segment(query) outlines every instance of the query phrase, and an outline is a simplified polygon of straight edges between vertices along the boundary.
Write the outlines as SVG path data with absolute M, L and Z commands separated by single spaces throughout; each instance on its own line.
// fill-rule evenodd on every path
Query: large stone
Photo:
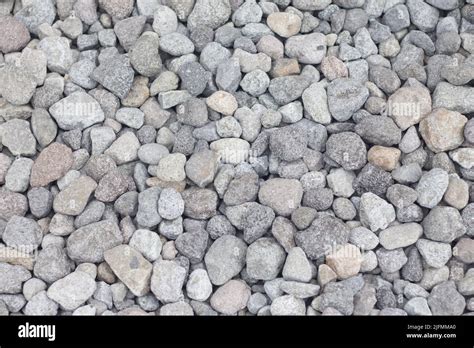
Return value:
M 114 273 L 130 290 L 135 296 L 142 296 L 149 292 L 150 288 L 150 280 L 152 273 L 152 264 L 145 259 L 140 253 L 133 248 L 127 245 L 119 245 L 112 249 L 106 250 L 103 257 Z
M 336 218 L 329 216 L 321 216 L 316 219 L 309 228 L 295 234 L 295 240 L 297 245 L 303 249 L 303 250 L 310 259 L 315 260 L 333 250 L 334 246 L 344 244 L 348 242 L 350 230 L 343 222 Z
M 439 168 L 435 168 L 430 171 L 424 174 L 417 185 L 416 190 L 418 194 L 417 203 L 422 206 L 430 209 L 435 207 L 442 199 L 448 187 L 449 183 L 449 176 L 447 172 Z
M 247 284 L 241 280 L 231 280 L 216 290 L 210 300 L 210 303 L 213 309 L 223 314 L 230 315 L 236 314 L 240 310 L 246 308 L 249 299 L 251 294 L 251 290 Z
M 267 18 L 267 25 L 276 33 L 280 36 L 287 38 L 295 35 L 300 32 L 302 22 L 299 16 L 295 14 L 288 12 L 275 12 L 270 14 Z
M 63 177 L 73 165 L 73 155 L 71 149 L 63 144 L 53 143 L 42 151 L 37 158 L 32 168 L 30 180 L 31 187 L 38 187 L 45 186 Z
M 437 206 L 430 211 L 423 221 L 422 224 L 425 236 L 434 241 L 449 243 L 460 237 L 466 233 L 466 227 L 463 222 L 461 215 L 457 209 L 451 207 Z
M 310 34 L 304 35 L 299 35 L 291 37 L 286 41 L 285 48 L 285 52 L 288 57 L 298 59 L 299 62 L 305 64 L 318 64 L 322 61 L 326 54 L 327 48 L 326 38 L 323 34 L 319 33 L 314 33 Z
M 86 206 L 91 195 L 97 186 L 97 183 L 91 178 L 87 176 L 82 176 L 70 183 L 70 185 L 56 195 L 53 202 L 53 208 L 55 212 L 67 215 L 77 216 L 82 213 Z
M 282 269 L 286 254 L 283 248 L 272 238 L 260 238 L 249 246 L 247 250 L 246 261 L 248 274 L 251 278 L 259 280 L 271 280 L 276 278 Z
M 304 104 L 304 110 L 307 115 L 311 117 L 314 121 L 325 125 L 331 123 L 331 114 L 329 110 L 327 92 L 322 83 L 314 83 L 305 90 L 302 95 L 302 99 Z
M 245 264 L 247 245 L 241 239 L 231 235 L 224 235 L 214 241 L 205 256 L 204 260 L 211 282 L 215 285 L 222 285 L 240 273 Z
M 231 15 L 231 8 L 229 0 L 197 0 L 192 11 L 189 16 L 187 22 L 190 28 L 196 28 L 202 26 L 206 26 L 212 29 L 216 29 L 226 23 Z
M 385 229 L 389 224 L 395 220 L 395 210 L 393 206 L 385 201 L 385 200 L 370 192 L 368 192 L 363 194 L 361 198 L 359 212 L 360 216 L 360 220 L 364 226 L 368 227 L 374 232 L 380 229 Z
M 30 253 L 37 249 L 41 243 L 43 236 L 41 228 L 35 220 L 19 216 L 13 216 L 6 225 L 2 235 L 3 242 L 8 246 L 16 249 L 22 252 Z
M 16 294 L 21 292 L 23 283 L 31 278 L 31 274 L 28 270 L 21 266 L 13 265 L 7 264 L 9 263 L 0 262 L 0 277 L 2 280 L 0 283 L 0 294 Z
M 78 91 L 61 100 L 50 107 L 49 111 L 60 127 L 65 130 L 81 129 L 81 130 L 89 127 L 94 124 L 101 122 L 105 119 L 104 113 L 99 103 L 95 99 L 85 92 Z
M 208 219 L 215 215 L 218 203 L 218 197 L 215 191 L 193 187 L 184 191 L 182 194 L 182 197 L 185 203 L 184 215 L 194 219 Z
M 53 283 L 49 288 L 47 292 L 47 296 L 59 304 L 64 309 L 70 311 L 75 310 L 92 297 L 96 289 L 96 284 L 93 278 L 87 273 L 80 271 L 76 271 Z
M 416 223 L 409 223 L 405 224 L 402 224 L 390 227 L 380 232 L 379 235 L 380 244 L 387 250 L 391 250 L 399 248 L 403 248 L 413 244 L 420 238 L 423 233 L 423 229 L 422 226 Z
M 353 114 L 363 106 L 369 96 L 369 90 L 355 79 L 341 78 L 333 81 L 328 85 L 327 94 L 329 107 L 332 117 L 341 122 L 346 121 L 351 118 Z
M 346 279 L 356 275 L 359 273 L 363 259 L 359 248 L 351 244 L 345 244 L 334 249 L 331 253 L 326 256 L 326 264 L 334 270 L 337 275 L 339 279 Z
M 0 38 L 0 51 L 5 54 L 12 52 L 19 51 L 27 45 L 30 40 L 30 34 L 26 26 L 22 22 L 15 18 L 10 16 L 0 16 L 0 31 L 2 34 Z
M 457 112 L 441 108 L 434 111 L 420 122 L 420 133 L 429 148 L 436 153 L 455 149 L 463 143 L 464 139 L 463 133 L 464 127 L 468 120 L 466 117 Z
M 434 316 L 435 315 L 454 315 L 458 316 L 463 314 L 466 305 L 466 301 L 462 295 L 457 291 L 455 283 L 452 281 L 447 281 L 442 283 L 435 286 L 432 290 L 428 299 L 428 304 Z
M 31 131 L 29 122 L 25 120 L 18 119 L 14 119 L 0 125 L 0 135 L 1 143 L 10 150 L 11 153 L 15 156 L 33 156 L 36 152 L 36 141 Z
M 414 125 L 418 124 L 425 116 L 431 112 L 431 105 L 432 103 L 430 94 L 428 89 L 417 86 L 412 87 L 402 87 L 392 94 L 388 100 L 388 107 L 387 105 L 388 116 L 392 117 L 398 126 L 403 130 L 405 130 Z
M 123 242 L 123 237 L 118 225 L 111 221 L 106 220 L 94 223 L 93 223 L 80 228 L 70 235 L 67 241 L 67 248 L 69 256 L 75 261 L 82 263 L 86 262 L 97 263 L 104 261 L 104 252 L 119 245 Z
M 91 78 L 99 83 L 108 90 L 113 93 L 118 97 L 123 99 L 127 96 L 132 86 L 134 78 L 134 72 L 130 64 L 129 58 L 124 55 L 116 54 L 110 57 L 104 58 L 98 68 L 95 69 L 91 75 Z
M 182 290 L 186 275 L 186 269 L 178 264 L 177 262 L 173 261 L 160 260 L 155 263 L 153 269 L 153 273 L 151 279 L 151 290 L 158 300 L 164 303 L 170 303 L 182 300 L 184 297 Z
M 298 180 L 291 179 L 274 178 L 276 179 L 271 179 L 263 183 L 260 188 L 259 195 L 259 199 L 260 203 L 270 207 L 279 215 L 284 216 L 289 216 L 293 211 L 299 207 L 303 194 L 303 189 L 301 184 Z
M 237 228 L 243 231 L 244 235 L 244 240 L 248 243 L 252 243 L 266 233 L 272 224 L 272 223 L 275 218 L 275 213 L 271 208 L 254 202 L 248 202 L 240 205 L 227 207 L 225 213 L 230 222 Z

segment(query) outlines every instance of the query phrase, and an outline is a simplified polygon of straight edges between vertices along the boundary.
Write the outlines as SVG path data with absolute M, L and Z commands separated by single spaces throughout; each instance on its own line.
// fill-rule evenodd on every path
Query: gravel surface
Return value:
M 0 314 L 9 315 L 474 315 L 474 0 L 2 0 L 0 12 Z

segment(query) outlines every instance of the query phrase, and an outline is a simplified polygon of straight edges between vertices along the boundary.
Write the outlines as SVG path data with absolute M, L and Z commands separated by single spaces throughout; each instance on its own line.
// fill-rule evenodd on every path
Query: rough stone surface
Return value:
M 0 315 L 69 315 L 256 316 L 303 315 L 313 316 L 472 315 L 474 308 L 473 238 L 474 234 L 474 86 L 474 34 L 474 0 L 0 0 Z

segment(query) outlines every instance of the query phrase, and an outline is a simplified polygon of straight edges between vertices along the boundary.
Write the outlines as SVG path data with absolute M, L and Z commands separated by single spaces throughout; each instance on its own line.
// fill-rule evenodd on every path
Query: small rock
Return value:
M 379 266 L 382 272 L 389 273 L 397 272 L 399 270 L 407 263 L 408 259 L 402 248 L 392 250 L 388 250 L 381 248 L 376 251 L 376 254 Z
M 346 244 L 341 246 L 326 256 L 326 261 L 327 265 L 333 269 L 337 275 L 339 279 L 345 279 L 349 278 L 358 274 L 362 261 L 362 256 L 359 248 L 351 244 Z
M 187 177 L 200 187 L 203 188 L 212 182 L 217 172 L 218 159 L 217 155 L 214 151 L 208 150 L 204 150 L 193 154 L 186 163 L 185 170 Z
M 80 271 L 76 271 L 53 283 L 49 288 L 47 292 L 47 296 L 59 304 L 64 310 L 74 310 L 78 308 L 90 298 L 91 298 L 96 289 L 96 283 L 88 274 Z
M 92 125 L 103 121 L 105 117 L 102 109 L 99 103 L 89 95 L 83 92 L 78 91 L 73 93 L 67 97 L 54 104 L 49 110 L 52 116 L 63 130 L 84 129 L 89 127 Z
M 303 250 L 299 247 L 295 247 L 290 249 L 283 268 L 282 274 L 284 279 L 291 281 L 308 282 L 312 279 L 313 273 L 312 265 L 308 260 Z
M 246 256 L 247 272 L 251 278 L 262 280 L 271 280 L 277 277 L 281 270 L 282 269 L 286 254 L 281 246 L 272 238 L 262 238 L 249 245 Z
M 270 179 L 263 184 L 260 188 L 259 195 L 259 199 L 261 203 L 270 207 L 279 215 L 288 216 L 299 206 L 303 195 L 303 190 L 301 185 L 297 180 L 287 179 Z
M 9 149 L 11 153 L 15 156 L 33 156 L 36 152 L 36 141 L 30 129 L 30 125 L 27 120 L 14 119 L 0 125 L 0 137 L 2 140 L 2 144 Z
M 467 122 L 467 118 L 457 112 L 444 109 L 437 109 L 420 122 L 420 133 L 428 146 L 434 153 L 442 152 L 455 149 L 461 145 L 464 140 L 463 133 L 464 127 Z
M 93 223 L 80 228 L 71 234 L 67 240 L 67 247 L 69 258 L 82 263 L 87 262 L 96 263 L 104 261 L 104 252 L 119 245 L 123 242 L 123 237 L 118 225 L 116 223 L 105 220 L 99 222 Z
M 120 245 L 108 250 L 104 254 L 104 259 L 113 271 L 116 276 L 122 281 L 135 296 L 142 296 L 149 292 L 150 287 L 149 283 L 152 272 L 152 265 L 136 250 L 126 245 Z
M 65 175 L 71 168 L 73 163 L 73 158 L 71 149 L 64 145 L 57 143 L 53 143 L 42 151 L 37 158 L 32 168 L 30 182 L 31 186 L 36 187 L 46 186 L 46 185 L 59 179 Z
M 314 121 L 324 125 L 331 123 L 331 114 L 329 110 L 328 104 L 328 100 L 326 90 L 321 83 L 315 83 L 310 86 L 303 92 L 302 97 L 305 113 L 307 113 Z
M 432 290 L 428 299 L 428 304 L 434 316 L 435 315 L 461 315 L 464 311 L 466 304 L 466 302 L 464 298 L 456 289 L 455 283 L 452 281 L 446 281 L 435 286 Z
M 112 158 L 118 165 L 134 161 L 138 158 L 138 151 L 140 147 L 140 143 L 139 141 L 133 132 L 126 132 L 115 140 L 112 144 L 104 153 Z
M 306 314 L 306 307 L 304 301 L 295 297 L 292 295 L 283 295 L 285 296 L 278 297 L 274 299 L 271 305 L 270 311 L 273 316 L 302 316 Z
M 207 105 L 213 110 L 226 115 L 233 115 L 238 106 L 237 102 L 234 96 L 227 92 L 223 91 L 217 91 L 209 97 L 206 101 Z
M 326 39 L 324 35 L 320 33 L 311 33 L 313 34 L 291 36 L 286 42 L 285 49 L 286 55 L 291 58 L 296 58 L 300 63 L 307 64 L 320 64 L 322 60 L 326 54 L 327 48 L 326 43 Z
M 2 280 L 0 287 L 0 293 L 5 294 L 16 294 L 21 292 L 23 283 L 31 278 L 31 275 L 29 271 L 23 267 L 9 264 L 8 263 L 0 262 L 0 273 Z
M 299 33 L 302 23 L 300 18 L 295 14 L 287 12 L 274 12 L 267 17 L 267 24 L 274 32 L 280 36 L 287 38 L 295 35 Z
M 365 144 L 357 134 L 350 132 L 341 132 L 343 133 L 334 134 L 330 136 L 326 144 L 326 154 L 329 158 L 342 166 L 346 170 L 355 170 L 360 169 L 367 163 L 367 152 Z
M 9 16 L 2 16 L 0 19 L 0 30 L 3 34 L 0 40 L 0 51 L 5 54 L 12 52 L 16 52 L 21 50 L 27 45 L 30 40 L 30 34 L 27 28 L 21 21 L 16 18 Z
M 387 250 L 392 250 L 406 247 L 415 243 L 416 243 L 423 233 L 423 229 L 422 226 L 416 223 L 409 223 L 407 224 L 402 224 L 390 227 L 384 230 L 379 233 L 380 244 Z
M 461 236 L 466 233 L 466 228 L 463 223 L 461 215 L 457 209 L 450 207 L 437 206 L 432 209 L 425 218 L 422 223 L 425 236 L 432 240 L 446 243 L 450 243 Z
M 166 261 L 162 260 L 156 262 L 153 267 L 153 273 L 151 279 L 151 290 L 160 301 L 164 303 L 170 303 L 179 301 L 183 299 L 182 289 L 186 275 L 186 269 L 181 266 L 176 262 L 172 261 Z
M 186 292 L 189 297 L 197 301 L 205 301 L 209 298 L 212 293 L 212 285 L 209 279 L 209 277 L 206 271 L 202 269 L 197 269 L 190 274 L 188 280 L 186 284 Z
M 357 111 L 363 106 L 369 96 L 369 92 L 367 88 L 355 80 L 346 78 L 333 80 L 329 85 L 327 90 L 329 109 L 332 115 L 336 120 L 341 122 L 346 121 Z
M 443 267 L 449 260 L 451 258 L 452 254 L 451 246 L 446 243 L 435 242 L 430 240 L 424 239 L 419 239 L 416 244 L 419 251 L 421 255 L 425 261 L 430 267 L 439 268 Z
M 125 55 L 115 54 L 110 57 L 104 58 L 98 68 L 95 69 L 90 77 L 99 83 L 108 90 L 115 94 L 118 98 L 125 98 L 132 87 L 134 76 L 134 72 L 130 64 L 130 60 Z
M 220 313 L 230 315 L 236 314 L 240 310 L 246 308 L 248 300 L 249 300 L 251 293 L 250 289 L 246 283 L 240 280 L 231 280 L 216 290 L 210 299 L 210 303 L 213 309 L 214 309 Z
M 82 176 L 75 180 L 55 197 L 53 204 L 54 211 L 62 214 L 76 216 L 82 213 L 82 212 L 86 206 L 90 196 L 97 186 L 97 183 L 91 178 L 87 176 Z
M 329 216 L 321 216 L 316 219 L 308 229 L 296 233 L 295 238 L 296 244 L 303 249 L 303 250 L 310 259 L 314 260 L 326 254 L 334 245 L 345 244 L 348 240 L 350 231 L 346 225 L 336 218 Z
M 453 255 L 458 259 L 463 262 L 467 264 L 474 263 L 474 255 L 473 250 L 474 240 L 467 238 L 461 238 L 457 243 L 453 249 Z
M 160 39 L 160 48 L 161 50 L 174 56 L 180 56 L 188 54 L 193 53 L 194 49 L 194 45 L 191 40 L 182 34 L 176 32 L 164 35 Z
M 372 193 L 368 192 L 369 193 L 364 193 L 361 197 L 359 212 L 362 224 L 370 228 L 374 232 L 380 229 L 385 229 L 389 224 L 395 220 L 395 211 L 392 205 L 387 202 L 376 195 Z
M 224 235 L 213 242 L 205 256 L 204 260 L 211 282 L 215 285 L 222 285 L 241 272 L 245 264 L 245 260 L 247 249 L 247 245 L 240 239 L 231 235 Z
M 36 221 L 28 218 L 17 216 L 12 216 L 4 228 L 2 236 L 3 241 L 6 245 L 24 252 L 33 252 L 41 243 L 43 236 L 41 228 Z
M 418 194 L 417 202 L 422 206 L 428 208 L 433 208 L 440 202 L 448 187 L 449 183 L 449 177 L 447 173 L 443 170 L 439 168 L 435 168 L 430 171 L 424 174 L 417 185 L 416 190 Z

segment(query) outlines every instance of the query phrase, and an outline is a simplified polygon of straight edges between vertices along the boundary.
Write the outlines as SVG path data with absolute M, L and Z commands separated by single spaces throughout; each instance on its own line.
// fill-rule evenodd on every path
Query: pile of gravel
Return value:
M 0 314 L 57 315 L 463 315 L 474 314 L 474 86 L 474 0 L 3 0 L 0 4 L 0 276 Z

